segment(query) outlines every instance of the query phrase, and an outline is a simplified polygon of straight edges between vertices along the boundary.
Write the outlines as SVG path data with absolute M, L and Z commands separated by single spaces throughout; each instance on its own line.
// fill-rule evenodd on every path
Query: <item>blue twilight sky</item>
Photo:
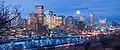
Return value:
M 107 18 L 108 22 L 115 21 L 120 22 L 120 0 L 5 0 L 7 4 L 11 4 L 14 5 L 19 4 L 23 7 L 21 8 L 25 10 L 21 12 L 23 13 L 22 16 L 24 18 L 26 18 L 27 17 L 29 12 L 35 12 L 35 10 L 34 6 L 37 5 L 43 5 L 45 6 L 45 10 L 47 9 L 51 9 L 58 15 L 63 15 L 67 16 L 71 15 L 75 17 L 76 18 L 77 18 L 80 16 L 75 13 L 77 12 L 75 11 L 80 10 L 81 14 L 80 12 L 80 15 L 85 16 L 86 20 L 88 20 L 89 14 L 91 12 L 93 12 L 95 15 L 95 19 L 98 20 L 98 18 L 103 19 L 103 18 Z

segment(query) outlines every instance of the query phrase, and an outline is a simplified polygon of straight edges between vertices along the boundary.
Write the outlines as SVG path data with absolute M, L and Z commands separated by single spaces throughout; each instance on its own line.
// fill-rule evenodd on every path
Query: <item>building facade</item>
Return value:
M 65 16 L 61 15 L 57 16 L 55 14 L 54 15 L 52 10 L 48 10 L 45 12 L 44 23 L 46 25 L 48 25 L 48 29 L 55 28 L 57 26 L 59 26 L 63 24 L 64 22 L 63 21 Z
M 99 23 L 104 24 L 106 24 L 106 18 L 105 18 L 102 20 L 99 19 Z
M 31 13 L 29 14 L 30 18 L 29 16 L 30 20 L 30 28 L 31 26 L 32 30 L 35 30 L 37 32 L 44 32 L 48 29 L 55 28 L 57 26 L 59 26 L 63 24 L 64 16 L 60 15 L 62 16 L 58 16 L 54 15 L 52 10 L 47 10 L 44 14 L 44 7 L 40 5 L 36 5 L 38 6 L 35 6 L 36 10 L 36 13 Z
M 25 27 L 26 28 L 28 28 L 28 19 L 22 19 L 21 21 L 21 25 Z
M 84 17 L 82 16 L 80 16 L 80 21 L 84 21 Z
M 92 25 L 94 24 L 94 13 L 90 13 L 90 15 L 89 24 Z
M 44 20 L 46 25 L 48 25 L 48 29 L 54 28 L 54 27 L 62 25 L 64 22 L 63 23 L 64 17 L 65 16 L 47 16 L 43 19 L 46 19 Z
M 71 28 L 71 30 L 74 26 L 74 22 L 73 24 L 74 18 L 72 16 L 68 16 L 65 20 L 65 24 L 66 28 Z
M 36 5 L 35 7 L 36 9 L 36 13 L 31 13 L 29 14 L 30 20 L 30 25 L 32 30 L 34 30 L 39 33 L 44 32 L 43 27 L 44 29 L 44 6 L 40 5 Z

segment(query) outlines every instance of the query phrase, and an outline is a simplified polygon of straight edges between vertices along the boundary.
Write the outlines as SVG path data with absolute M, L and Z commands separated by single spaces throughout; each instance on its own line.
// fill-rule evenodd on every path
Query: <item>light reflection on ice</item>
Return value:
M 70 42 L 71 44 L 66 44 L 66 45 L 74 45 L 76 42 L 83 43 L 85 40 L 89 40 L 89 38 L 65 38 L 65 39 L 50 39 L 50 38 L 44 40 L 32 40 L 32 41 L 24 41 L 24 42 L 12 42 L 7 44 L 2 44 L 2 45 L 0 45 L 0 49 L 2 49 L 2 50 L 6 50 L 7 47 L 9 49 L 12 48 L 14 46 L 19 44 L 22 44 L 22 45 L 24 48 L 31 48 L 31 44 L 32 46 L 45 46 L 45 45 L 52 45 L 55 44 L 56 45 L 55 47 L 60 47 L 65 45 L 63 45 L 64 43 Z M 44 38 L 45 37 L 46 38 L 45 36 L 42 37 L 41 38 Z M 71 42 L 72 42 L 72 43 Z

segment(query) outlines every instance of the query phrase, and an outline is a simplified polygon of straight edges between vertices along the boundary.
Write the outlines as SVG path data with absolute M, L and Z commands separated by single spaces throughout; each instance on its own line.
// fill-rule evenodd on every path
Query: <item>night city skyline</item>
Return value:
M 120 50 L 120 8 L 119 4 L 120 2 L 119 0 L 0 0 L 0 50 Z
M 109 0 L 90 0 L 92 1 L 88 0 L 78 0 L 74 1 L 70 0 L 48 0 L 50 1 L 44 0 L 5 0 L 7 4 L 11 4 L 14 5 L 18 4 L 22 6 L 22 9 L 24 9 L 22 12 L 22 17 L 24 18 L 28 17 L 29 12 L 35 12 L 35 10 L 34 6 L 37 5 L 44 5 L 45 7 L 45 12 L 47 9 L 51 9 L 52 10 L 58 15 L 73 16 L 75 18 L 79 18 L 80 15 L 85 16 L 85 17 L 88 21 L 89 17 L 89 13 L 92 12 L 95 14 L 95 21 L 97 22 L 100 17 L 100 19 L 107 18 L 107 22 L 110 23 L 112 22 L 110 21 L 113 21 L 120 22 L 119 18 L 120 19 L 119 15 L 120 16 L 119 14 L 120 10 L 119 11 L 120 6 L 119 8 L 119 3 L 120 1 L 118 0 L 113 0 L 115 1 Z M 77 10 L 80 10 L 80 14 L 78 16 L 76 13 Z

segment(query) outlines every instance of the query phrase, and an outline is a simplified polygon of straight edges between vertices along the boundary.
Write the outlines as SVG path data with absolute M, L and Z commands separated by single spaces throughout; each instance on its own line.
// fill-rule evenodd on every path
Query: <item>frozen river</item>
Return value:
M 15 48 L 28 49 L 35 48 L 40 47 L 38 48 L 42 47 L 40 48 L 51 47 L 60 47 L 65 45 L 63 44 L 69 44 L 70 42 L 70 45 L 73 45 L 77 43 L 81 44 L 82 43 L 87 40 L 89 40 L 89 38 L 85 38 L 75 37 L 65 37 L 67 38 L 63 37 L 65 38 L 61 37 L 53 37 L 45 36 L 41 36 L 39 37 L 38 35 L 37 37 L 27 38 L 23 38 L 26 40 L 17 39 L 13 41 L 12 41 L 9 43 L 1 44 L 0 46 L 0 50 L 13 50 L 13 48 Z

